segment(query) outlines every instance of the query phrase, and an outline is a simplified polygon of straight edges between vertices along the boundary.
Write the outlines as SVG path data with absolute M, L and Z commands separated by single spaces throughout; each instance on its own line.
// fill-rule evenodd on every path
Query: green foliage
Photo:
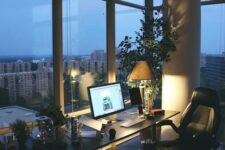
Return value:
M 16 121 L 11 124 L 10 123 L 10 127 L 15 135 L 19 144 L 19 148 L 20 150 L 24 150 L 25 148 L 25 144 L 27 139 L 28 139 L 30 132 L 30 131 L 25 121 L 18 119 Z
M 67 121 L 67 117 L 64 116 L 60 108 L 62 107 L 56 105 L 54 101 L 53 101 L 51 102 L 50 102 L 48 106 L 45 108 L 41 110 L 40 115 L 44 115 L 49 117 L 53 120 L 54 126 L 59 126 L 64 125 Z
M 168 23 L 168 21 L 164 19 L 162 14 L 162 10 L 159 9 L 155 14 L 156 17 L 154 19 L 148 20 L 145 21 L 141 20 L 142 26 L 139 32 L 136 32 L 136 36 L 134 40 L 132 37 L 126 36 L 125 37 L 123 41 L 119 44 L 119 49 L 122 51 L 118 54 L 117 58 L 118 57 L 120 61 L 120 65 L 119 69 L 122 75 L 122 76 L 127 77 L 129 72 L 130 72 L 138 60 L 139 61 L 144 60 L 148 62 L 149 66 L 150 65 L 154 75 L 155 80 L 161 80 L 163 65 L 164 62 L 168 62 L 170 60 L 170 56 L 169 52 L 174 51 L 176 50 L 175 43 L 177 41 L 178 37 L 176 32 L 176 28 L 172 25 Z
M 146 81 L 145 86 L 145 93 L 148 98 L 151 98 L 155 96 L 159 93 L 161 84 L 159 84 L 161 83 L 155 80 L 151 80 L 153 81 Z

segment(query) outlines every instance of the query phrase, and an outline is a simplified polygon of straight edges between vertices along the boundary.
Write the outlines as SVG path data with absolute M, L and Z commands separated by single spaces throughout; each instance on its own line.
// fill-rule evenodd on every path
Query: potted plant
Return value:
M 56 140 L 60 139 L 59 138 L 59 134 L 58 131 L 61 126 L 65 124 L 66 124 L 67 120 L 67 119 L 66 115 L 65 117 L 61 110 L 61 108 L 60 110 L 61 106 L 56 105 L 54 101 L 53 101 L 51 102 L 50 102 L 48 106 L 45 108 L 41 110 L 40 115 L 44 115 L 50 117 L 52 119 L 54 127 L 55 127 Z
M 26 142 L 30 134 L 29 128 L 28 127 L 25 121 L 18 119 L 16 121 L 11 124 L 10 123 L 10 128 L 11 128 L 18 142 L 19 146 L 19 150 L 25 150 L 26 148 Z
M 155 13 L 153 19 L 145 20 L 141 20 L 142 26 L 139 32 L 136 32 L 136 36 L 135 39 L 126 35 L 124 39 L 119 45 L 120 52 L 117 56 L 120 61 L 119 69 L 120 71 L 119 76 L 121 80 L 125 80 L 137 61 L 147 61 L 153 73 L 154 80 L 150 82 L 145 86 L 150 95 L 157 95 L 160 90 L 161 86 L 162 71 L 164 62 L 168 62 L 170 60 L 170 56 L 169 52 L 176 50 L 175 42 L 179 39 L 176 31 L 176 27 L 168 22 L 164 17 L 163 19 L 163 15 L 162 9 L 158 9 Z M 131 81 L 127 85 L 138 85 Z

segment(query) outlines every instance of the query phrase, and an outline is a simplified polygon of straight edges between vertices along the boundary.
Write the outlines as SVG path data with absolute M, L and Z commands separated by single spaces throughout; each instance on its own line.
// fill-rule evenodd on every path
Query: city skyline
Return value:
M 8 98 L 11 104 L 16 104 L 20 102 L 25 101 L 23 104 L 25 105 L 34 107 L 37 104 L 41 104 L 47 100 L 53 97 L 54 82 L 53 84 L 53 65 L 51 60 L 42 60 L 28 61 L 28 62 L 21 60 L 11 62 L 0 62 L 0 92 L 3 91 L 8 93 Z M 86 81 L 86 75 L 91 75 L 95 79 L 90 83 L 98 82 L 102 82 L 104 77 L 107 73 L 106 60 L 106 56 L 104 50 L 95 50 L 89 57 L 85 57 L 79 60 L 68 59 L 64 60 L 63 65 L 63 69 L 65 85 L 65 89 L 67 89 L 65 92 L 65 103 L 67 104 L 66 108 L 71 102 L 71 91 L 73 91 L 73 98 L 78 98 L 82 101 L 87 101 L 87 98 L 83 99 L 80 98 L 81 93 L 78 92 L 80 88 L 75 87 L 71 90 L 71 70 L 79 70 L 79 77 L 82 82 Z M 98 77 L 100 74 L 101 78 Z M 71 109 L 67 109 L 67 111 Z

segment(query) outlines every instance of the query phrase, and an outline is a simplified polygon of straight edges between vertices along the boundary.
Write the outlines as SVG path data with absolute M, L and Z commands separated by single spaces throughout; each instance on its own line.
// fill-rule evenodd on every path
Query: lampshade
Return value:
M 152 70 L 150 68 L 147 62 L 145 61 L 138 61 L 135 65 L 133 69 L 129 75 L 128 78 L 130 80 L 152 80 L 153 78 Z

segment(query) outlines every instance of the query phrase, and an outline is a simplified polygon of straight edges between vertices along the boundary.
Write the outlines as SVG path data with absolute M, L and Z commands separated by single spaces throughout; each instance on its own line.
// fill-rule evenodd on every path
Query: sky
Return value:
M 1 21 L 0 28 L 0 48 L 1 56 L 14 55 L 52 55 L 52 13 L 51 0 L 2 0 L 0 7 L 0 17 Z M 106 16 L 105 3 L 101 0 L 70 0 L 72 1 L 63 0 L 63 44 L 64 54 L 75 54 L 80 55 L 89 54 L 96 49 L 106 49 Z M 225 4 L 221 4 L 220 6 L 216 5 L 208 6 L 202 6 L 201 37 L 202 42 L 201 45 L 202 52 L 209 53 L 221 53 L 225 48 L 225 19 L 220 19 L 225 17 Z M 125 6 L 116 5 L 116 47 L 126 35 L 133 36 L 135 35 L 135 31 L 139 31 L 140 25 L 141 25 L 139 20 L 142 19 L 142 11 L 135 9 L 131 9 Z M 138 0 L 139 4 L 142 1 Z
M 225 10 L 225 4 L 222 4 L 218 5 L 214 5 L 208 6 L 210 5 L 202 6 L 201 9 L 201 18 L 202 16 L 201 25 L 201 48 L 202 52 L 213 54 L 215 53 L 220 54 L 224 51 L 225 51 Z

